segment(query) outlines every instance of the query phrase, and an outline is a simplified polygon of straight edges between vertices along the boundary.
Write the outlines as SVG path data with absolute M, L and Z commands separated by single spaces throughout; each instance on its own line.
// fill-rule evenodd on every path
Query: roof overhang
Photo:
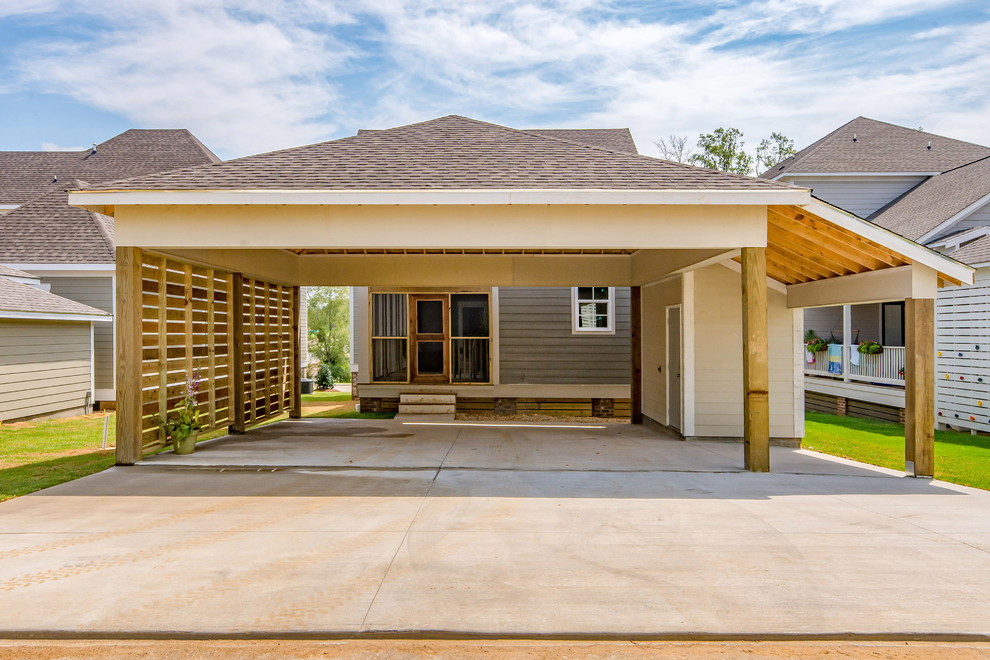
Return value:
M 941 174 L 943 172 L 914 172 L 910 171 L 890 172 L 863 172 L 859 171 L 843 172 L 814 172 L 788 171 L 777 175 L 770 180 L 776 181 L 786 177 L 928 177 Z
M 848 230 L 902 255 L 912 263 L 919 263 L 936 271 L 947 279 L 957 281 L 963 284 L 972 284 L 975 276 L 975 269 L 933 250 L 819 200 L 814 199 L 801 206 L 810 212 L 838 226 Z
M 364 190 L 342 191 L 300 190 L 210 190 L 176 191 L 141 190 L 69 191 L 70 205 L 100 212 L 106 207 L 129 205 L 534 205 L 557 204 L 614 205 L 802 205 L 811 201 L 810 191 L 802 189 L 731 190 L 634 190 L 593 189 L 458 189 L 454 190 Z
M 39 320 L 73 322 L 112 322 L 112 316 L 110 315 L 57 313 L 49 312 L 13 311 L 0 310 L 0 319 L 27 320 Z

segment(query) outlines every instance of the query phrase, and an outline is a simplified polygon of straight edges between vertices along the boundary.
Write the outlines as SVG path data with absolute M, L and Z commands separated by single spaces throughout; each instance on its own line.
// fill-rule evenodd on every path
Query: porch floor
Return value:
M 675 441 L 638 426 L 410 424 L 372 420 L 293 420 L 207 443 L 187 458 L 162 453 L 133 468 L 116 468 L 0 505 L 0 588 L 5 606 L 0 636 L 62 632 L 77 635 L 211 634 L 319 635 L 385 632 L 423 633 L 785 636 L 858 634 L 868 637 L 930 633 L 950 638 L 990 634 L 990 492 L 901 477 L 889 471 L 791 449 L 773 447 L 773 474 L 743 473 L 741 444 Z

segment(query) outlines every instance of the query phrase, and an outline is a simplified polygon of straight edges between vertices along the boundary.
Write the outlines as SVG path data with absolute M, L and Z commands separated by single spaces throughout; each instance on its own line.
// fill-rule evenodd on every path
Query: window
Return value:
M 402 294 L 372 294 L 372 382 L 408 382 L 408 355 L 406 296 Z
M 572 292 L 572 315 L 573 319 L 572 328 L 574 334 L 587 333 L 614 334 L 614 307 L 615 291 L 614 287 L 589 287 L 573 287 Z

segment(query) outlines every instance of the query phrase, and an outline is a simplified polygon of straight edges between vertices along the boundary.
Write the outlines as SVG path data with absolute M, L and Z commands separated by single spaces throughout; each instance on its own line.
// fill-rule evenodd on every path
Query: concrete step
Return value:
M 405 415 L 410 414 L 436 415 L 437 414 L 454 414 L 456 407 L 454 404 L 406 404 L 400 403 L 399 408 L 399 414 Z
M 425 404 L 440 405 L 456 405 L 456 395 L 452 394 L 400 394 L 400 404 L 408 404 L 421 405 Z

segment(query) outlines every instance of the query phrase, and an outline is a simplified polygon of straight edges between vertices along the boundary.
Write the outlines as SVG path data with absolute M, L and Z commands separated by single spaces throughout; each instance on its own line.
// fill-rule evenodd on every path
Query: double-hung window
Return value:
M 615 291 L 614 287 L 602 287 L 586 286 L 572 288 L 572 330 L 574 334 L 614 334 Z

